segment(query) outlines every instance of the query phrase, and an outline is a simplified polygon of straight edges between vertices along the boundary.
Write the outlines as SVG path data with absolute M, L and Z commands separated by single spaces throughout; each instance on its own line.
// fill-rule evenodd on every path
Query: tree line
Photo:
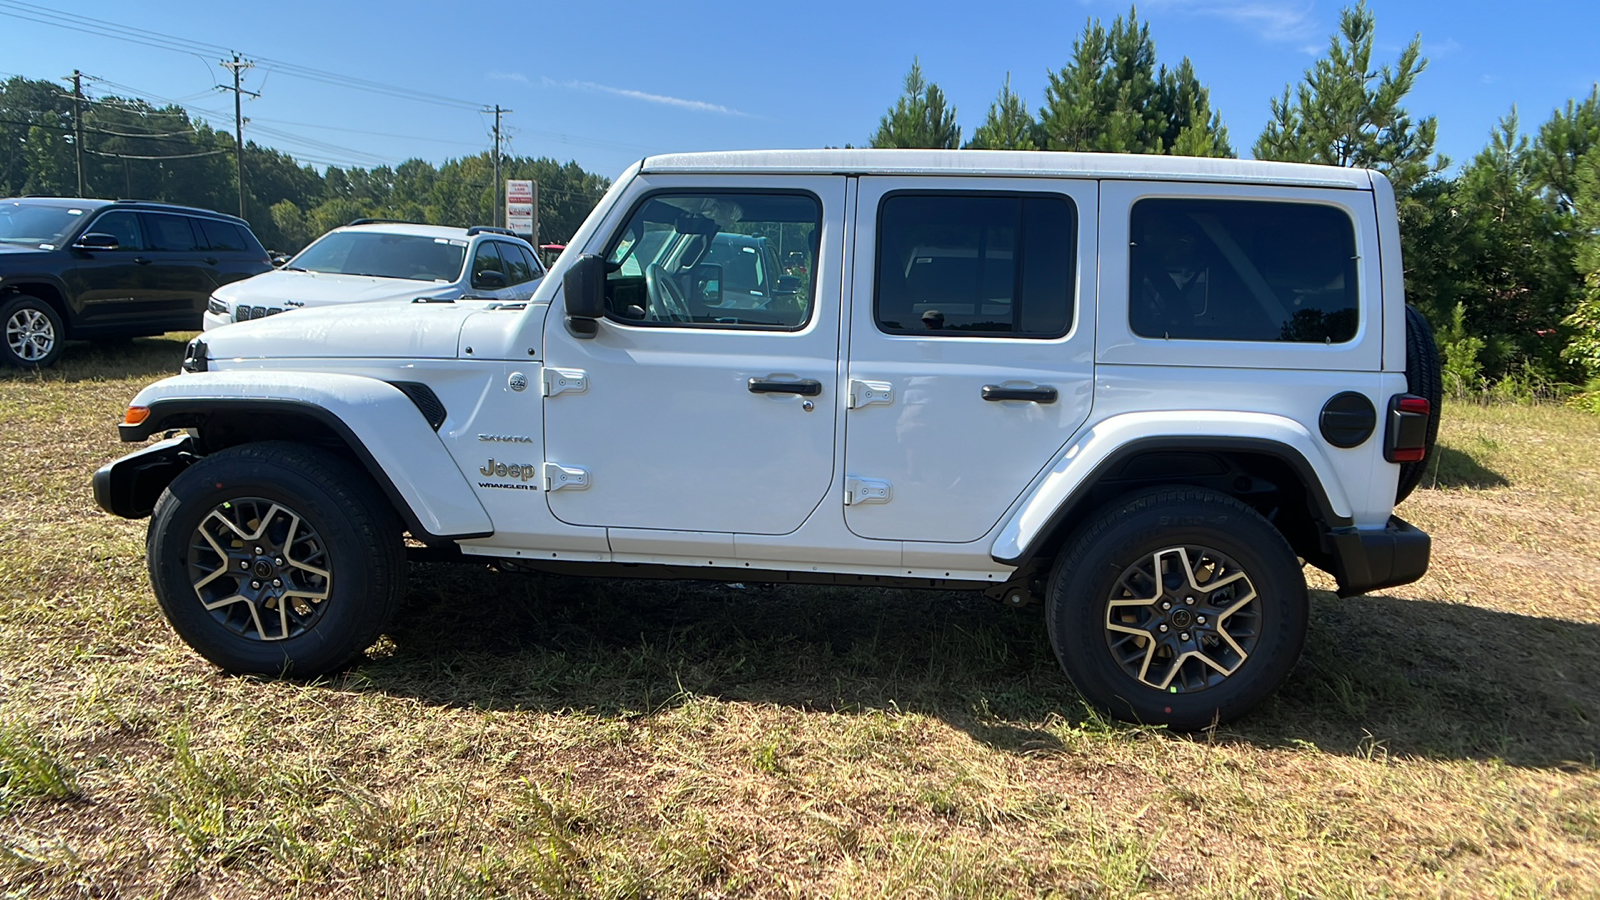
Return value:
M 234 135 L 215 129 L 177 105 L 155 106 L 141 99 L 112 96 L 81 100 L 82 122 L 74 121 L 75 96 L 61 84 L 16 76 L 0 82 L 0 196 L 44 195 L 73 196 L 78 193 L 76 130 L 82 129 L 85 190 L 91 196 L 158 200 L 230 212 L 239 209 Z M 285 153 L 246 140 L 244 151 L 246 218 L 265 246 L 292 253 L 331 228 L 365 216 L 461 226 L 492 224 L 496 199 L 492 155 L 488 152 L 434 164 L 418 159 L 372 168 L 329 166 L 321 172 Z M 571 236 L 609 185 L 608 179 L 552 158 L 503 157 L 501 178 L 539 181 L 540 240 L 562 242 Z
M 1587 386 L 1579 400 L 1600 411 L 1600 88 L 1568 102 L 1530 133 L 1523 130 L 1515 107 L 1501 121 L 1482 150 L 1452 175 L 1449 159 L 1434 153 L 1437 119 L 1410 114 L 1403 102 L 1427 67 L 1418 35 L 1389 63 L 1374 59 L 1375 17 L 1363 1 L 1345 9 L 1323 55 L 1279 95 L 1269 98 L 1270 118 L 1250 149 L 1253 158 L 1368 168 L 1383 172 L 1394 185 L 1399 203 L 1407 296 L 1434 324 L 1444 358 L 1447 385 L 1458 394 L 1486 391 L 1512 397 L 1564 395 Z M 1227 130 L 1187 57 L 1172 68 L 1159 63 L 1148 25 L 1132 10 L 1107 26 L 1092 18 L 1075 40 L 1065 66 L 1050 73 L 1037 114 L 1013 91 L 1009 73 L 972 137 L 963 144 L 955 110 L 914 59 L 902 92 L 870 139 L 870 146 L 1151 153 L 1211 157 L 1235 157 Z

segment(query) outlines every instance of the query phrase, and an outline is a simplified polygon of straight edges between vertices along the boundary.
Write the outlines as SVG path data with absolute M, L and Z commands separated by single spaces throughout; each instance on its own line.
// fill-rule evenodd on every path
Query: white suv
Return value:
M 293 309 L 359 302 L 410 300 L 422 296 L 443 300 L 474 298 L 505 302 L 527 301 L 546 272 L 531 247 L 509 230 L 480 226 L 462 228 L 361 219 L 327 233 L 277 269 L 220 288 L 211 295 L 204 318 L 205 331 L 234 322 L 263 318 Z
M 1042 600 L 1049 638 L 1083 696 L 1125 718 L 1195 729 L 1248 711 L 1290 674 L 1309 618 L 1304 563 L 1329 571 L 1346 596 L 1415 580 L 1427 569 L 1429 538 L 1391 513 L 1416 483 L 1437 427 L 1438 361 L 1425 323 L 1405 306 L 1394 197 L 1384 177 L 1365 171 L 1247 161 L 1093 154 L 844 150 L 670 155 L 649 158 L 622 174 L 572 241 L 574 248 L 524 305 L 425 303 L 312 310 L 197 338 L 180 373 L 138 393 L 121 428 L 125 441 L 181 431 L 96 473 L 99 505 L 124 517 L 152 515 L 148 555 L 156 597 L 179 634 L 228 671 L 315 676 L 345 664 L 379 636 L 404 593 L 407 530 L 419 542 L 506 568 L 592 574 L 977 589 L 1016 605 Z

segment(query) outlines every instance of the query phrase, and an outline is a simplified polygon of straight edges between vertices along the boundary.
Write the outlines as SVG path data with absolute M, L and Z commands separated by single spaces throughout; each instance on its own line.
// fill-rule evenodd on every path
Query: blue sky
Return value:
M 491 118 L 468 109 L 382 95 L 296 77 L 291 65 L 515 111 L 505 118 L 512 153 L 570 159 L 609 177 L 648 152 L 863 144 L 894 100 L 914 54 L 956 105 L 965 137 L 979 124 L 1009 70 L 1014 87 L 1035 109 L 1042 103 L 1047 71 L 1063 66 L 1087 17 L 1112 19 L 1128 5 L 1094 0 L 1046 2 L 742 2 L 563 4 L 393 2 L 374 4 L 282 0 L 268 5 L 166 0 L 127 3 L 0 0 L 0 73 L 54 79 L 79 68 L 92 77 L 90 92 L 178 99 L 220 128 L 232 128 L 232 97 L 213 88 L 226 78 L 214 49 L 232 49 L 263 63 L 245 74 L 244 87 L 262 94 L 245 102 L 247 137 L 318 164 L 371 165 L 417 157 L 437 161 L 486 149 Z M 1391 61 L 1418 32 L 1431 62 L 1407 104 L 1412 113 L 1440 118 L 1438 150 L 1463 163 L 1481 148 L 1498 119 L 1517 103 L 1528 130 L 1600 78 L 1600 3 L 1529 0 L 1519 3 L 1374 0 L 1381 60 Z M 1268 100 L 1302 75 L 1335 27 L 1341 4 L 1322 0 L 1146 0 L 1139 5 L 1165 64 L 1189 55 L 1241 154 L 1247 154 L 1269 113 Z M 150 43 L 197 42 L 209 48 L 161 49 L 48 25 L 63 10 L 111 26 L 131 26 L 158 34 Z

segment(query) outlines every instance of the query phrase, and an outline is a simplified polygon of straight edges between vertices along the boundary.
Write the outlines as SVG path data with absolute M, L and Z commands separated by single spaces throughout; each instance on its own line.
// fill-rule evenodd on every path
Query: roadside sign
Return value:
M 507 227 L 516 233 L 527 236 L 532 240 L 536 239 L 537 219 L 537 186 L 533 180 L 506 180 L 506 205 Z

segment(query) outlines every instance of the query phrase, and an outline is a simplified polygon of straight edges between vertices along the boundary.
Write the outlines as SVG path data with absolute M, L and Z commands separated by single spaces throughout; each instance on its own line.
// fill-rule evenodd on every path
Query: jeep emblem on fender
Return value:
M 515 392 L 521 392 L 525 390 L 527 386 L 527 379 L 523 372 L 514 372 L 509 377 L 508 383 L 511 390 Z

